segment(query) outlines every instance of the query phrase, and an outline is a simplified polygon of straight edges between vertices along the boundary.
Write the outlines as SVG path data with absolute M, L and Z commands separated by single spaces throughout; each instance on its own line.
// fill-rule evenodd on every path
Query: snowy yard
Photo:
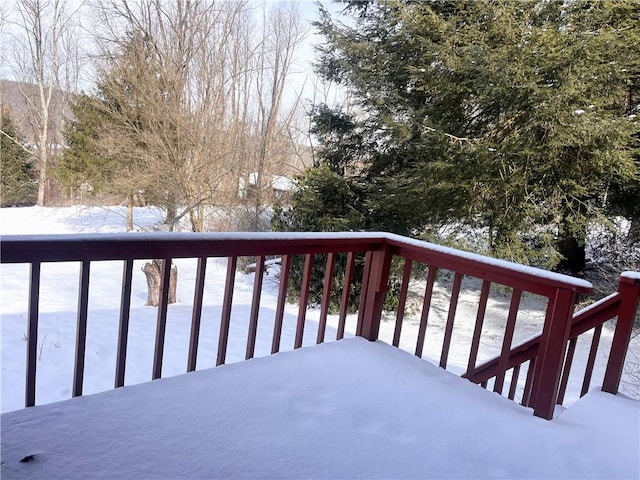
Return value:
M 638 478 L 640 474 L 638 425 L 640 416 L 638 402 L 594 390 L 551 422 L 532 416 L 530 410 L 478 387 L 409 354 L 381 343 L 352 338 L 330 343 L 69 400 L 65 402 L 33 407 L 3 415 L 3 479 L 15 478 L 116 479 L 143 478 Z

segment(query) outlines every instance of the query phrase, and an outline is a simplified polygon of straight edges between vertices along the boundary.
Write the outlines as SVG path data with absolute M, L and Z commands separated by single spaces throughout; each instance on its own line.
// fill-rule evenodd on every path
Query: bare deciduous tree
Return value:
M 252 196 L 253 221 L 257 229 L 265 206 L 273 200 L 273 175 L 286 173 L 277 166 L 287 165 L 287 157 L 293 156 L 290 128 L 300 106 L 300 95 L 295 95 L 291 105 L 284 106 L 284 97 L 288 78 L 294 62 L 295 53 L 307 34 L 300 11 L 296 3 L 276 3 L 270 10 L 263 10 L 263 26 L 262 39 L 258 45 L 257 68 L 254 78 L 257 104 L 255 115 L 254 132 L 255 148 L 250 157 L 249 172 Z
M 102 63 L 99 87 L 111 101 L 111 112 L 106 116 L 114 120 L 116 126 L 106 125 L 101 137 L 104 148 L 129 166 L 136 164 L 140 174 L 124 176 L 139 180 L 138 189 L 144 189 L 146 198 L 167 209 L 166 224 L 171 231 L 181 218 L 188 218 L 193 231 L 204 230 L 207 206 L 235 203 L 238 196 L 238 181 L 243 175 L 253 188 L 251 201 L 257 215 L 267 199 L 263 193 L 271 188 L 271 175 L 278 172 L 277 166 L 290 149 L 285 146 L 289 142 L 288 127 L 300 102 L 296 100 L 285 108 L 283 99 L 294 54 L 306 34 L 298 7 L 294 3 L 277 5 L 269 11 L 263 9 L 264 19 L 261 28 L 255 24 L 256 6 L 247 0 L 222 2 L 142 0 L 133 5 L 120 0 L 109 0 L 94 7 L 99 15 Z
M 58 135 L 68 94 L 77 88 L 79 67 L 78 60 L 78 40 L 74 29 L 73 14 L 67 10 L 67 3 L 60 0 L 19 0 L 15 6 L 15 18 L 10 22 L 15 27 L 12 34 L 13 52 L 12 64 L 16 78 L 22 82 L 21 92 L 33 133 L 31 153 L 36 157 L 39 171 L 39 181 L 37 202 L 40 206 L 45 204 L 48 179 L 48 168 L 53 155 L 62 142 Z
M 110 43 L 105 44 L 100 90 L 113 100 L 111 117 L 119 127 L 112 130 L 106 125 L 102 136 L 104 144 L 123 145 L 122 137 L 135 144 L 127 147 L 130 156 L 135 154 L 145 172 L 145 176 L 136 176 L 147 197 L 167 210 L 166 223 L 171 231 L 178 221 L 187 215 L 194 231 L 202 230 L 203 206 L 219 200 L 222 183 L 235 181 L 236 169 L 230 162 L 232 146 L 226 133 L 228 118 L 227 90 L 230 82 L 227 51 L 237 23 L 242 20 L 248 2 L 228 2 L 218 6 L 209 2 L 189 1 L 164 2 L 157 0 L 147 0 L 136 3 L 135 11 L 127 2 L 112 1 L 101 3 L 99 12 L 106 38 L 110 37 Z
M 141 0 L 134 5 L 120 0 L 108 0 L 96 6 L 101 28 L 102 61 L 98 85 L 102 98 L 104 124 L 99 129 L 99 145 L 104 157 L 112 159 L 122 174 L 115 177 L 122 192 L 129 194 L 143 189 L 147 199 L 165 208 L 167 228 L 171 231 L 182 218 L 188 218 L 193 231 L 204 231 L 207 206 L 234 203 L 238 194 L 237 183 L 242 173 L 253 177 L 255 214 L 258 218 L 265 199 L 261 189 L 276 171 L 274 166 L 287 149 L 282 147 L 297 102 L 286 112 L 282 106 L 286 82 L 295 51 L 305 35 L 300 14 L 295 4 L 279 5 L 265 14 L 261 35 L 255 36 L 254 6 L 247 0 L 225 2 Z M 147 303 L 153 304 L 158 294 L 160 263 L 153 262 L 145 265 L 150 295 Z

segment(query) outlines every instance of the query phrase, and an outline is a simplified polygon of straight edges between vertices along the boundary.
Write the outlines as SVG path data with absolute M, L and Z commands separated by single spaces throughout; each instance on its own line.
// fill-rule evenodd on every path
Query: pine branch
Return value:
M 27 148 L 22 144 L 15 138 L 1 129 L 0 130 L 0 134 L 4 135 L 5 137 L 9 139 L 27 153 L 32 156 L 35 156 L 35 153 Z
M 453 143 L 457 143 L 462 144 L 466 142 L 468 143 L 472 143 L 478 140 L 477 138 L 459 137 L 449 133 L 433 128 L 434 127 L 423 126 L 424 129 L 430 132 L 437 133 L 445 136 L 450 139 Z

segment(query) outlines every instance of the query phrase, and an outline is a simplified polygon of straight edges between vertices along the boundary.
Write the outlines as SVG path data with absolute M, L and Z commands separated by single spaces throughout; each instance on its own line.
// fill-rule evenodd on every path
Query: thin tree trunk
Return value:
M 177 214 L 177 210 L 176 206 L 172 203 L 171 205 L 167 205 L 167 211 L 165 221 L 165 225 L 167 225 L 169 231 L 173 231 L 175 227 L 176 220 Z
M 127 210 L 126 231 L 128 232 L 133 230 L 133 213 L 134 199 L 134 195 L 130 194 L 128 198 L 127 206 Z
M 49 118 L 49 113 L 50 91 L 48 99 L 46 98 L 41 86 L 41 95 L 40 93 L 42 110 L 40 113 L 42 120 L 41 130 L 38 139 L 39 174 L 37 202 L 37 206 L 45 206 L 46 198 L 46 191 L 48 175 L 48 153 L 47 148 L 48 140 Z
M 37 198 L 37 206 L 45 206 L 46 197 L 45 196 L 46 187 L 47 179 L 47 165 L 46 152 L 40 156 L 39 171 L 38 189 Z

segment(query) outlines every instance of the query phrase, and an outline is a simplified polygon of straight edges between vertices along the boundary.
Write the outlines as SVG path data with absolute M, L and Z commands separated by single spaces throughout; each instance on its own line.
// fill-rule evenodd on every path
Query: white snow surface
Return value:
M 637 281 L 640 281 L 640 272 L 628 271 L 624 271 L 626 272 L 622 272 L 621 276 L 623 277 Z
M 208 259 L 197 372 L 185 375 L 196 264 L 194 259 L 178 259 L 178 303 L 169 306 L 162 376 L 168 378 L 136 386 L 150 380 L 157 309 L 145 306 L 146 287 L 141 260 L 134 268 L 125 388 L 113 391 L 122 261 L 92 262 L 83 397 L 60 403 L 71 396 L 79 272 L 79 262 L 42 264 L 36 407 L 22 410 L 24 402 L 28 266 L 4 264 L 0 266 L 2 477 L 64 478 L 241 477 L 627 477 L 638 478 L 640 425 L 637 401 L 593 391 L 549 423 L 531 416 L 531 412 L 396 349 L 355 339 L 214 369 L 226 264 L 225 259 Z M 33 235 L 122 233 L 125 229 L 125 207 L 49 208 L 0 208 L 0 233 Z M 447 368 L 456 373 L 465 371 L 478 301 L 478 281 L 463 279 Z M 227 363 L 244 360 L 254 274 L 236 274 Z M 490 296 L 481 340 L 479 362 L 495 357 L 500 351 L 509 298 L 499 290 Z M 444 278 L 435 284 L 423 358 L 438 363 L 451 288 Z M 256 356 L 269 356 L 278 284 L 276 265 L 266 272 L 260 304 Z M 540 332 L 544 315 L 540 297 L 527 295 L 522 301 L 513 343 L 517 344 Z M 423 297 L 424 281 L 412 284 L 399 348 L 414 352 L 421 312 L 408 304 Z M 578 399 L 590 340 L 579 339 L 565 405 Z M 160 209 L 136 207 L 134 217 L 138 232 L 151 232 L 162 217 Z M 593 390 L 601 383 L 613 330 L 605 325 L 594 371 Z M 286 305 L 281 350 L 292 349 L 298 306 Z M 314 345 L 317 332 L 318 309 L 308 309 L 303 345 Z M 637 369 L 623 375 L 622 392 L 638 397 Z M 383 318 L 379 339 L 391 344 L 395 322 Z M 640 365 L 640 336 L 635 335 L 628 357 Z M 335 339 L 336 315 L 329 315 L 326 341 Z M 353 335 L 356 319 L 352 314 L 347 319 L 347 336 Z M 35 453 L 34 461 L 15 464 L 14 460 Z M 229 234 L 229 238 L 252 238 L 252 234 Z
M 283 192 L 292 191 L 295 189 L 296 183 L 294 179 L 284 176 L 276 175 L 272 175 L 272 188 L 275 190 L 281 191 Z
M 385 343 L 353 338 L 262 358 L 4 414 L 2 418 L 2 478 L 52 479 L 131 478 L 638 478 L 640 474 L 638 426 L 640 422 L 639 402 L 595 390 L 551 422 L 531 416 L 531 411 Z M 19 462 L 30 455 L 31 461 Z

